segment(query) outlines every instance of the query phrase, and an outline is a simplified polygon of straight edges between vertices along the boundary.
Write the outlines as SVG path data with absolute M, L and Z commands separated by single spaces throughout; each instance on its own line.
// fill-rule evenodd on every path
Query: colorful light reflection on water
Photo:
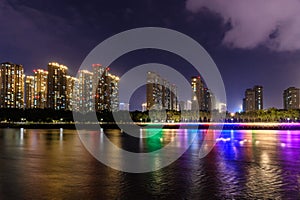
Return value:
M 252 130 L 223 130 L 221 136 L 217 138 L 213 130 L 164 129 L 154 134 L 149 130 L 141 130 L 141 134 L 149 134 L 154 136 L 147 138 L 132 138 L 122 135 L 119 130 L 108 130 L 100 133 L 90 133 L 89 138 L 97 146 L 102 144 L 103 133 L 116 145 L 124 149 L 136 152 L 149 152 L 157 150 L 174 141 L 173 148 L 179 150 L 192 143 L 189 149 L 177 160 L 169 166 L 154 172 L 142 174 L 134 174 L 119 172 L 103 165 L 93 158 L 84 148 L 74 130 L 59 130 L 1 129 L 0 134 L 0 181 L 0 199 L 135 199 L 155 198 L 164 199 L 261 199 L 300 199 L 300 131 Z M 208 155 L 200 160 L 199 151 L 217 142 Z M 119 156 L 110 151 L 112 160 L 113 158 L 117 164 Z M 154 165 L 159 162 L 159 158 L 150 164 Z

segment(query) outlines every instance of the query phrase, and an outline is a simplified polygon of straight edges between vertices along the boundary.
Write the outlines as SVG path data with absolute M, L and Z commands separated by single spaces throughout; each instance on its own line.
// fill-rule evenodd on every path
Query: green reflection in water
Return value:
M 161 149 L 163 146 L 162 142 L 163 140 L 163 129 L 146 129 L 145 131 L 146 135 L 146 139 L 145 137 L 146 142 L 145 142 L 147 146 L 149 152 L 155 151 Z

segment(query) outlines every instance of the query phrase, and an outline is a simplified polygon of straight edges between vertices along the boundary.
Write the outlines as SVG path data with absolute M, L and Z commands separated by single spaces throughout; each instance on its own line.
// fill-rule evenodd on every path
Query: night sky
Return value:
M 264 86 L 264 98 L 265 108 L 274 107 L 282 108 L 282 94 L 284 89 L 291 86 L 300 87 L 300 14 L 300 0 L 273 0 L 268 1 L 254 0 L 250 1 L 230 0 L 166 0 L 160 1 L 149 0 L 107 1 L 97 0 L 93 1 L 33 0 L 0 0 L 0 62 L 10 61 L 24 66 L 26 75 L 31 75 L 34 68 L 46 68 L 47 62 L 54 61 L 67 65 L 71 75 L 75 75 L 83 60 L 92 49 L 105 39 L 118 33 L 129 29 L 141 27 L 162 27 L 177 30 L 191 37 L 202 45 L 209 53 L 217 65 L 223 78 L 227 95 L 228 111 L 237 111 L 241 105 L 245 89 L 258 84 Z M 186 78 L 193 76 L 195 72 L 187 62 L 167 52 L 152 50 L 141 50 L 124 55 L 111 64 L 111 71 L 120 76 L 132 67 L 149 62 L 158 62 L 178 69 L 183 67 Z M 134 100 L 140 110 L 140 105 L 146 98 L 142 95 L 137 95 Z

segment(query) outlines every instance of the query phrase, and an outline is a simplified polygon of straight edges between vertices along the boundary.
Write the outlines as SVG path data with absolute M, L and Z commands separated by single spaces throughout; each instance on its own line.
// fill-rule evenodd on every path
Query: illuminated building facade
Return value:
M 200 76 L 196 77 L 192 77 L 191 79 L 192 93 L 192 109 L 195 110 L 202 110 L 204 103 L 204 84 Z
M 94 100 L 93 97 L 93 73 L 87 70 L 80 70 L 78 76 L 78 91 L 79 89 L 78 95 L 79 111 L 84 112 L 92 111 L 93 109 Z
M 184 101 L 179 101 L 179 109 L 180 111 L 187 110 L 186 102 Z
M 163 109 L 174 110 L 178 110 L 177 89 L 176 85 L 171 84 L 157 74 L 153 72 L 148 72 L 147 75 L 146 93 L 147 105 L 147 110 L 154 109 L 159 110 Z
M 92 64 L 93 81 L 93 93 L 94 97 L 97 93 L 100 93 L 100 88 L 98 87 L 99 83 L 99 82 L 102 78 L 104 72 L 105 74 L 105 69 L 107 69 L 100 64 Z
M 106 110 L 111 110 L 115 111 L 119 109 L 119 102 L 118 91 L 119 77 L 113 75 L 109 73 L 110 68 L 109 67 L 105 67 L 100 64 L 94 64 L 92 65 L 93 69 L 93 89 L 95 100 L 95 108 L 97 111 Z
M 191 100 L 187 100 L 186 103 L 186 110 L 191 110 L 192 108 L 192 101 Z
M 34 76 L 26 76 L 25 85 L 25 108 L 27 109 L 34 108 Z
M 130 106 L 129 103 L 123 103 L 123 102 L 119 104 L 119 110 L 122 111 L 129 111 Z
M 77 111 L 79 110 L 79 104 L 78 106 L 79 98 L 76 98 L 80 96 L 79 91 L 79 80 L 77 78 L 67 75 L 66 78 L 67 83 L 66 92 L 67 108 L 68 110 Z
M 216 109 L 216 102 L 214 94 L 207 88 L 204 88 L 204 104 L 202 110 L 206 111 L 210 111 Z
M 93 72 L 85 70 L 80 70 L 78 79 L 67 75 L 68 69 L 66 66 L 51 61 L 48 65 L 48 70 L 38 69 L 34 70 L 34 75 L 25 77 L 22 65 L 18 65 L 10 63 L 2 63 L 0 70 L 0 82 L 1 86 L 0 91 L 0 108 L 38 108 L 42 109 L 47 108 L 58 110 L 66 110 L 64 109 L 87 112 L 95 109 L 98 111 L 104 110 L 115 111 L 119 110 L 119 98 L 118 94 L 119 82 L 119 77 L 109 73 L 109 68 L 97 64 L 93 65 Z
M 48 71 L 41 69 L 32 70 L 34 71 L 34 93 L 33 97 L 34 97 L 33 103 L 33 107 L 43 109 L 47 107 L 47 86 L 48 80 L 47 82 L 48 75 Z
M 251 89 L 247 89 L 245 92 L 245 97 L 243 100 L 243 109 L 245 112 L 252 111 L 262 110 L 263 108 L 263 87 L 261 86 L 256 85 Z
M 66 79 L 68 69 L 66 66 L 56 63 L 53 62 L 48 64 L 48 74 L 47 81 L 48 79 L 47 96 L 47 107 L 52 109 L 59 110 L 63 110 L 67 108 L 66 90 L 67 78 Z
M 147 103 L 143 103 L 142 106 L 142 112 L 148 111 L 147 110 Z
M 300 88 L 290 87 L 285 90 L 284 89 L 283 96 L 283 103 L 284 109 L 288 110 L 289 109 L 300 109 Z
M 217 108 L 220 113 L 228 111 L 227 110 L 227 105 L 224 103 L 218 103 L 218 107 Z
M 93 64 L 93 89 L 95 98 L 95 102 L 94 106 L 96 111 L 100 111 L 104 110 L 115 111 L 119 110 L 119 77 L 111 74 L 112 73 L 109 73 L 110 68 L 106 67 L 105 68 L 99 64 L 95 64 L 94 66 Z
M 171 88 L 167 88 L 165 89 L 170 90 L 170 100 L 169 104 L 167 104 L 169 110 L 174 110 L 178 111 L 179 109 L 179 104 L 177 96 L 178 95 L 177 93 L 177 89 L 176 85 L 173 84 L 169 87 Z
M 205 88 L 204 82 L 200 76 L 196 77 L 192 77 L 191 79 L 192 95 L 192 102 L 191 109 L 196 110 L 209 111 L 213 109 L 214 106 L 213 97 L 214 99 L 213 95 L 208 88 Z
M 2 63 L 0 67 L 0 85 L 1 83 L 0 90 L 0 107 L 3 108 L 23 108 L 24 106 L 24 73 L 23 66 L 7 62 L 6 63 Z

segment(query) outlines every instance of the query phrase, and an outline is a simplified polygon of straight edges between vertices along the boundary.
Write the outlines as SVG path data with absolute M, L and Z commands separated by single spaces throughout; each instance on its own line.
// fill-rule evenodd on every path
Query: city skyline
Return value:
M 1 57 L 3 62 L 7 60 L 23 64 L 25 73 L 40 67 L 49 60 L 55 60 L 70 67 L 69 73 L 74 76 L 83 60 L 94 47 L 107 38 L 122 31 L 134 28 L 150 26 L 169 28 L 179 31 L 191 37 L 201 44 L 208 52 L 220 70 L 228 97 L 227 104 L 230 111 L 237 111 L 242 103 L 243 91 L 255 84 L 263 85 L 265 89 L 265 108 L 272 107 L 282 107 L 283 101 L 280 97 L 283 90 L 291 86 L 299 87 L 300 83 L 298 78 L 300 61 L 300 46 L 296 36 L 299 31 L 296 24 L 300 17 L 294 9 L 299 7 L 299 3 L 278 1 L 271 7 L 265 2 L 243 2 L 235 3 L 231 1 L 225 4 L 214 0 L 210 3 L 201 1 L 189 0 L 172 1 L 168 0 L 163 2 L 143 1 L 120 2 L 108 1 L 92 1 L 88 4 L 77 1 L 70 4 L 64 1 L 45 2 L 33 1 L 28 2 L 3 0 L 0 14 L 2 26 L 5 32 L 0 33 Z M 195 74 L 191 65 L 167 52 L 141 51 L 133 52 L 123 56 L 110 65 L 120 77 L 132 67 L 149 62 L 157 62 L 165 64 L 179 70 L 183 67 L 187 80 Z M 254 15 L 251 9 L 260 14 Z M 282 6 L 287 9 L 281 10 Z
M 108 72 L 111 69 L 108 67 L 104 67 L 100 64 L 92 64 L 92 71 L 84 70 L 79 70 L 76 78 L 67 74 L 68 67 L 54 62 L 49 62 L 47 70 L 39 68 L 33 70 L 33 75 L 25 75 L 23 65 L 6 62 L 1 64 L 1 80 L 2 85 L 6 85 L 17 84 L 12 88 L 17 88 L 19 82 L 7 82 L 12 79 L 7 76 L 16 76 L 17 80 L 21 80 L 21 84 L 18 96 L 19 101 L 14 102 L 13 98 L 7 97 L 12 100 L 10 104 L 15 104 L 11 107 L 38 108 L 49 108 L 58 109 L 80 110 L 86 112 L 91 111 L 92 105 L 98 106 L 95 110 L 118 110 L 122 104 L 127 104 L 126 110 L 144 110 L 143 106 L 144 102 L 140 104 L 134 105 L 135 109 L 130 109 L 131 102 L 119 102 L 118 82 L 120 78 Z M 146 100 L 146 106 L 148 110 L 155 104 L 160 105 L 160 109 L 165 108 L 171 110 L 187 110 L 194 109 L 195 105 L 199 105 L 199 110 L 207 111 L 215 109 L 224 110 L 225 102 L 217 102 L 214 96 L 207 87 L 200 76 L 192 76 L 190 80 L 192 94 L 190 99 L 184 100 L 177 98 L 177 88 L 175 84 L 171 84 L 157 73 L 149 71 L 147 74 L 147 80 L 145 80 L 146 90 L 144 95 Z M 246 89 L 244 97 L 242 100 L 243 104 L 238 111 L 226 110 L 230 112 L 253 111 L 264 109 L 264 95 L 263 86 L 258 85 L 254 85 L 254 87 Z M 282 92 L 283 102 L 281 107 L 274 107 L 280 109 L 300 109 L 300 97 L 299 93 L 300 89 L 294 86 L 290 86 Z M 55 80 L 59 79 L 62 84 L 58 84 L 61 88 L 57 90 L 59 98 L 55 96 L 56 92 L 52 94 L 56 97 L 51 97 L 48 87 L 54 84 L 50 81 L 49 76 L 56 76 Z M 101 90 L 100 81 L 102 84 L 106 83 L 113 84 L 116 90 L 110 89 L 105 92 L 103 87 Z M 93 102 L 92 94 L 95 89 L 95 96 L 108 96 L 107 100 L 97 101 Z M 77 102 L 72 98 L 77 95 L 79 99 L 85 99 L 86 103 L 81 101 Z M 1 107 L 7 107 L 6 101 L 2 98 L 1 103 Z M 56 105 L 58 104 L 50 99 L 60 99 L 62 105 Z M 1 90 L 2 94 L 7 94 L 11 95 L 12 91 Z M 152 86 L 151 95 L 149 92 L 149 83 L 156 83 Z M 149 96 L 158 96 L 161 95 L 160 99 L 153 99 Z M 161 92 L 159 95 L 154 93 L 155 88 Z M 62 69 L 54 74 L 55 68 Z M 110 90 L 116 92 L 112 94 L 108 94 Z M 100 89 L 96 84 L 99 79 Z M 117 100 L 111 100 L 112 97 Z M 6 89 L 11 90 L 8 86 Z M 117 80 L 116 84 L 113 80 Z M 74 91 L 74 88 L 79 91 Z M 96 74 L 102 75 L 102 77 Z
M 69 1 L 65 0 L 0 0 L 0 124 L 1 180 L 0 199 L 205 199 L 300 199 L 300 163 L 298 159 L 300 148 L 300 0 L 254 0 L 250 1 L 236 0 L 132 0 L 128 1 L 112 0 Z

